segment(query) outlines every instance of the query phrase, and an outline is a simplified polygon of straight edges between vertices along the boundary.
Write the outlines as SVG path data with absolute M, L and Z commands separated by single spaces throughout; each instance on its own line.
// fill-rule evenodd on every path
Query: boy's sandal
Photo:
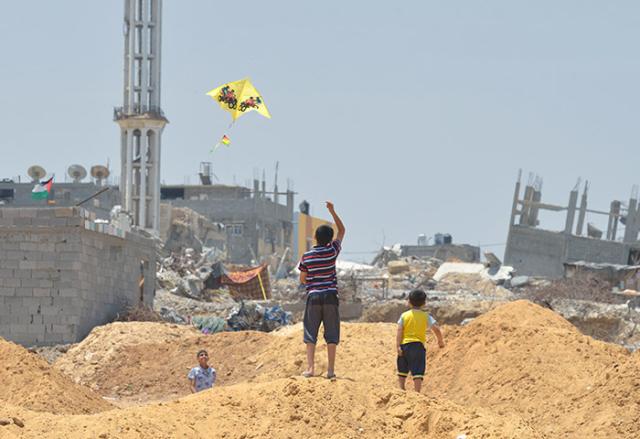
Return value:
M 327 374 L 327 379 L 333 380 L 337 379 L 337 377 L 335 373 L 330 373 L 332 374 Z
M 301 375 L 305 378 L 312 378 L 313 376 L 313 374 L 307 371 L 304 371 Z

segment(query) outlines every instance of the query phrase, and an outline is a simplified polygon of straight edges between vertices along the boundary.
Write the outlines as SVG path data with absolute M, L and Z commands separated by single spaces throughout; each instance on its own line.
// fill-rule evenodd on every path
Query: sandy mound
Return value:
M 565 431 L 570 433 L 574 427 L 576 431 L 591 431 L 594 437 L 621 437 L 625 438 L 638 437 L 640 426 L 640 351 L 638 351 L 625 362 L 615 364 L 600 374 L 594 386 L 587 389 L 578 397 L 573 399 L 564 411 L 565 416 L 561 417 Z
M 189 328 L 159 323 L 118 323 L 95 329 L 89 337 L 58 360 L 55 366 L 104 395 L 118 397 L 128 403 L 164 399 L 162 404 L 130 408 L 89 416 L 61 417 L 10 407 L 0 409 L 0 417 L 24 416 L 26 437 L 149 437 L 223 437 L 230 438 L 275 437 L 355 437 L 396 438 L 422 436 L 451 439 L 464 432 L 470 437 L 525 438 L 587 437 L 592 438 L 637 437 L 640 431 L 640 354 L 631 355 L 620 347 L 593 340 L 579 333 L 570 323 L 551 311 L 522 300 L 501 306 L 462 327 L 444 327 L 447 348 L 438 350 L 431 335 L 428 340 L 428 372 L 423 396 L 395 390 L 395 325 L 387 323 L 344 324 L 337 366 L 338 382 L 321 379 L 305 380 L 297 377 L 304 366 L 304 348 L 300 324 L 271 334 L 250 332 L 203 335 Z M 186 373 L 195 363 L 195 351 L 204 347 L 210 351 L 212 365 L 218 370 L 220 381 L 214 390 L 168 402 L 187 393 Z M 323 342 L 318 346 L 317 373 L 326 373 L 326 348 Z M 15 435 L 21 432 L 16 425 L 1 427 Z
M 190 369 L 197 364 L 196 354 L 199 349 L 208 349 L 211 364 L 218 372 L 218 385 L 231 384 L 247 380 L 256 374 L 256 365 L 251 356 L 264 351 L 273 337 L 261 332 L 251 332 L 225 333 L 208 336 L 191 327 L 162 323 L 140 322 L 117 322 L 93 329 L 86 339 L 72 348 L 55 362 L 54 367 L 71 377 L 75 382 L 87 386 L 101 395 L 128 403 L 166 400 L 190 394 L 186 377 Z
M 516 437 L 520 439 L 543 437 L 518 417 L 494 415 L 484 410 L 468 410 L 455 404 L 416 394 L 409 394 L 391 389 L 371 389 L 367 384 L 341 380 L 334 382 L 322 379 L 291 378 L 253 385 L 246 383 L 212 390 L 160 405 L 127 409 L 91 416 L 74 416 L 62 417 L 17 410 L 10 407 L 0 408 L 0 417 L 17 416 L 26 424 L 22 429 L 12 425 L 4 428 L 13 433 L 22 433 L 27 437 L 54 438 L 84 438 L 89 437 L 112 438 L 170 438 L 178 437 L 201 438 L 292 438 L 297 437 L 320 438 L 403 438 L 422 437 L 450 439 L 464 433 L 471 438 L 489 437 L 498 438 Z
M 114 408 L 97 395 L 85 388 L 75 384 L 67 377 L 51 367 L 46 361 L 37 355 L 29 352 L 20 346 L 0 338 L 0 357 L 1 361 L 0 374 L 0 400 L 13 405 L 28 408 L 35 411 L 47 411 L 52 413 L 67 414 L 94 413 Z
M 491 407 L 499 412 L 519 413 L 539 425 L 546 425 L 546 432 L 556 432 L 558 414 L 570 399 L 593 387 L 600 372 L 630 355 L 623 348 L 594 340 L 582 334 L 568 322 L 554 312 L 525 301 L 517 301 L 502 306 L 476 319 L 467 326 L 453 329 L 448 335 L 449 343 L 446 350 L 440 352 L 434 347 L 430 348 L 433 355 L 427 383 L 427 392 L 467 406 Z

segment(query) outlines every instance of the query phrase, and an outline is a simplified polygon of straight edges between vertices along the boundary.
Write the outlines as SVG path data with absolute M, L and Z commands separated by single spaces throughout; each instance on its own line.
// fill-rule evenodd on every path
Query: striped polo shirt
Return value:
M 325 246 L 315 246 L 310 250 L 305 252 L 298 267 L 301 272 L 307 273 L 306 284 L 306 288 L 308 295 L 312 294 L 331 291 L 337 293 L 336 261 L 341 249 L 341 241 L 335 240 Z

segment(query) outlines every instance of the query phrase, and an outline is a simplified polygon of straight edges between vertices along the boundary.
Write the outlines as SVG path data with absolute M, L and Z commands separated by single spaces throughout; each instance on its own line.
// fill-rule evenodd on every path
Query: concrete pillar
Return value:
M 153 175 L 154 195 L 152 199 L 153 207 L 153 218 L 152 225 L 153 229 L 159 231 L 161 190 L 160 170 L 161 162 L 161 135 L 162 129 L 156 129 L 154 132 L 154 154 Z
M 260 198 L 260 185 L 259 180 L 255 179 L 253 181 L 253 193 L 254 199 L 256 199 Z
M 538 225 L 538 221 L 539 207 L 533 205 L 530 210 L 530 215 L 528 219 L 528 223 L 531 227 L 535 227 Z M 532 202 L 536 203 L 540 203 L 541 199 L 541 191 L 534 189 L 532 197 Z
M 153 97 L 152 105 L 160 106 L 161 98 L 161 89 L 160 85 L 161 81 L 161 67 L 160 59 L 162 39 L 162 0 L 152 2 L 152 21 L 153 25 L 152 40 L 152 53 L 153 59 L 151 63 L 152 67 L 152 77 Z
M 127 143 L 126 148 L 125 167 L 126 175 L 126 179 L 125 206 L 125 210 L 131 213 L 133 210 L 133 205 L 132 201 L 133 193 L 133 130 L 129 128 L 126 132 Z
M 286 203 L 288 210 L 292 213 L 293 213 L 294 197 L 294 192 L 290 190 L 287 190 L 287 198 Z
M 628 210 L 626 220 L 624 238 L 624 243 L 631 243 L 636 241 L 638 233 L 637 208 L 637 199 L 631 198 L 629 202 Z
M 518 179 L 515 185 L 511 214 L 510 223 L 509 222 L 510 227 L 514 225 L 515 219 L 516 213 L 517 215 L 518 204 L 520 189 L 521 182 L 520 181 L 521 173 L 520 171 L 518 178 Z
M 574 190 L 570 192 L 569 204 L 567 210 L 567 214 L 564 232 L 567 234 L 571 234 L 572 233 L 575 217 L 575 212 L 577 207 L 578 191 Z
M 135 69 L 135 27 L 135 1 L 131 0 L 125 0 L 125 28 L 126 32 L 125 39 L 126 52 L 125 57 L 125 99 L 124 103 L 125 107 L 124 112 L 126 114 L 132 114 L 133 112 L 134 99 Z
M 148 30 L 149 26 L 148 19 L 148 13 L 150 6 L 148 1 L 143 0 L 141 3 L 142 9 L 142 21 L 143 23 L 140 34 L 141 40 L 140 44 L 142 47 L 140 62 L 141 76 L 141 93 L 140 103 L 142 112 L 149 111 L 149 107 L 148 103 L 150 82 L 149 80 L 148 57 Z
M 148 139 L 147 130 L 145 129 L 141 132 L 140 146 L 141 144 L 140 159 L 140 187 L 139 198 L 138 225 L 143 228 L 146 228 L 147 208 L 147 156 L 148 148 L 150 147 Z
M 584 225 L 586 214 L 587 204 L 587 200 L 588 182 L 586 182 L 585 185 L 581 200 L 581 203 L 578 217 L 578 221 L 576 229 L 576 235 L 580 236 L 583 232 Z
M 520 225 L 528 225 L 529 223 L 530 210 L 530 206 L 529 202 L 533 200 L 534 188 L 530 185 L 526 185 L 524 192 L 523 201 L 523 205 L 522 210 L 520 216 L 520 222 L 519 220 Z

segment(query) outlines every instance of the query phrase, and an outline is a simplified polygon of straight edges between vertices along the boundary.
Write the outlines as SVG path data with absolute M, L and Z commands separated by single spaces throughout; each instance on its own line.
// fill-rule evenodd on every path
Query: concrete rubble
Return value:
M 431 257 L 401 257 L 399 246 L 382 249 L 371 265 L 339 260 L 336 267 L 344 318 L 372 322 L 394 322 L 407 307 L 406 298 L 411 289 L 427 290 L 429 310 L 441 324 L 462 325 L 504 303 L 524 298 L 554 309 L 585 333 L 603 340 L 617 343 L 636 350 L 640 344 L 640 335 L 636 329 L 640 320 L 633 295 L 615 295 L 611 283 L 601 278 L 585 278 L 580 274 L 562 281 L 515 274 L 513 268 L 505 265 L 493 254 L 486 253 L 486 263 L 471 263 L 452 260 L 446 261 Z M 299 273 L 295 268 L 289 273 L 284 272 L 271 282 L 271 300 L 234 300 L 225 286 L 210 282 L 223 267 L 224 254 L 217 249 L 204 246 L 200 248 L 189 247 L 194 233 L 187 231 L 179 235 L 187 238 L 184 243 L 174 242 L 177 249 L 159 260 L 156 278 L 158 287 L 154 307 L 164 320 L 180 324 L 192 323 L 205 332 L 224 330 L 271 330 L 277 326 L 301 320 L 304 307 L 305 292 L 298 279 Z M 269 310 L 280 317 L 265 320 Z

